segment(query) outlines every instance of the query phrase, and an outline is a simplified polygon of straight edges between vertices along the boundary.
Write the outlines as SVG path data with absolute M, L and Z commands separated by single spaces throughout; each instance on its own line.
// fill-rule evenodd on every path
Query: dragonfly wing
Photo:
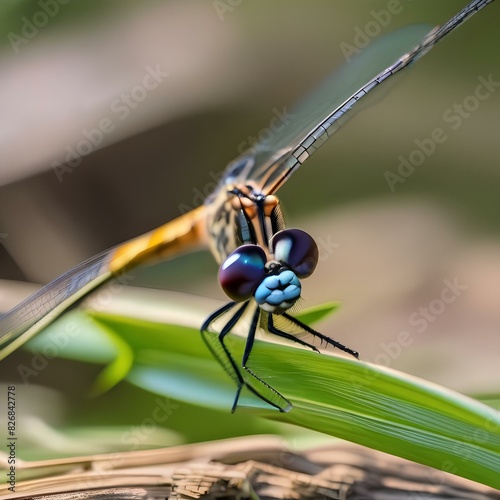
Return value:
M 114 277 L 126 277 L 125 272 L 138 265 L 148 263 L 160 259 L 168 259 L 206 245 L 205 211 L 203 206 L 181 216 L 150 232 L 133 239 L 87 260 L 48 284 L 22 302 L 0 318 L 0 360 L 21 346 L 81 299 Z
M 339 70 L 326 79 L 323 83 L 291 112 L 290 127 L 285 127 L 282 134 L 276 137 L 273 144 L 257 144 L 255 151 L 255 168 L 262 168 L 256 174 L 265 193 L 274 193 L 298 167 L 335 132 L 344 124 L 351 115 L 350 110 L 365 96 L 382 82 L 381 75 L 385 74 L 388 67 L 409 50 L 429 31 L 429 25 L 409 27 L 373 42 L 368 48 Z
M 411 26 L 374 42 L 342 69 L 331 76 L 307 98 L 293 110 L 279 131 L 267 142 L 261 142 L 229 164 L 217 190 L 208 197 L 205 203 L 209 214 L 209 228 L 211 251 L 220 264 L 237 246 L 235 231 L 237 215 L 229 200 L 228 193 L 234 186 L 250 184 L 266 195 L 274 193 L 308 156 L 324 142 L 345 120 L 348 111 L 360 97 L 368 93 L 366 82 L 370 82 L 400 56 L 407 53 L 430 30 L 428 25 Z
M 0 318 L 0 359 L 4 358 L 26 342 L 54 320 L 62 313 L 91 291 L 109 280 L 112 276 L 109 265 L 112 252 L 109 251 L 98 255 L 82 263 L 48 284 L 26 299 Z
M 286 117 L 281 129 L 275 132 L 270 140 L 260 142 L 229 165 L 223 181 L 224 184 L 236 184 L 251 181 L 265 194 L 271 194 L 277 191 L 296 169 L 334 133 L 341 127 L 350 116 L 353 109 L 359 101 L 388 78 L 414 62 L 424 55 L 441 39 L 493 0 L 477 0 L 472 2 L 445 24 L 431 31 L 429 25 L 415 25 L 404 28 L 373 42 L 356 57 L 328 79 L 290 113 Z

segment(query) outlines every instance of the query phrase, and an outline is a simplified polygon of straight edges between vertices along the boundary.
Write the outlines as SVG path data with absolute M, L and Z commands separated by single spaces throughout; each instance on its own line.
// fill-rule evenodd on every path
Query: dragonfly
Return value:
M 288 313 L 302 295 L 301 280 L 312 274 L 318 262 L 318 248 L 312 237 L 303 230 L 286 228 L 277 192 L 298 168 L 343 125 L 370 93 L 422 57 L 446 36 L 494 0 L 474 0 L 444 24 L 431 29 L 426 25 L 410 26 L 375 41 L 341 70 L 330 77 L 295 109 L 293 116 L 270 141 L 257 143 L 229 164 L 217 188 L 202 205 L 150 232 L 119 245 L 87 260 L 45 286 L 0 318 L 0 360 L 13 352 L 93 291 L 138 265 L 150 264 L 160 259 L 169 259 L 200 248 L 209 248 L 219 265 L 219 283 L 231 301 L 210 315 L 200 328 L 206 345 L 237 386 L 232 412 L 237 407 L 241 391 L 245 387 L 272 407 L 284 413 L 292 408 L 292 403 L 249 367 L 249 359 L 258 328 L 319 352 L 313 343 L 315 338 L 356 358 L 356 351 L 311 328 Z M 241 361 L 237 363 L 226 342 L 228 334 L 248 318 L 245 346 Z M 223 320 L 221 329 L 214 326 Z

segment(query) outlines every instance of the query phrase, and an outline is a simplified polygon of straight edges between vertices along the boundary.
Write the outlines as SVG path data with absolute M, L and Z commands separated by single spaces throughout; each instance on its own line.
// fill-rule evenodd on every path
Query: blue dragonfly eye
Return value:
M 219 272 L 219 282 L 226 295 L 237 302 L 241 302 L 251 298 L 258 285 L 264 278 L 266 274 L 265 265 L 267 261 L 266 255 L 263 249 L 257 245 L 251 244 L 247 244 L 239 247 L 228 256 L 221 266 Z
M 313 238 L 307 233 L 299 229 L 286 229 L 276 233 L 272 238 L 270 242 L 270 249 L 276 260 L 285 263 L 288 267 L 294 271 L 298 278 L 305 278 L 310 276 L 317 266 L 319 253 L 317 245 Z

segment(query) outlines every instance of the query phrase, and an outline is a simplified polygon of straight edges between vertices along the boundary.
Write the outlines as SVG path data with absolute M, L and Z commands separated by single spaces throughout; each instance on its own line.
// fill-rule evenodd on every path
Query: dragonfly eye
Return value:
M 221 266 L 219 272 L 219 281 L 222 288 L 229 297 L 237 302 L 241 302 L 251 298 L 255 290 L 266 274 L 265 265 L 267 261 L 266 255 L 263 249 L 257 245 L 247 244 L 239 247 L 228 256 Z
M 286 229 L 276 233 L 272 238 L 270 242 L 270 248 L 276 260 L 286 263 L 295 273 L 300 278 L 305 278 L 311 275 L 317 266 L 319 253 L 317 245 L 313 238 L 307 233 L 298 229 Z

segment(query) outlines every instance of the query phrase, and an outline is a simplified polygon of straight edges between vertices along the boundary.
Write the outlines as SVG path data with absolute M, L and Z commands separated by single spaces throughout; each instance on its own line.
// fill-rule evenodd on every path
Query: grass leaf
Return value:
M 354 360 L 261 341 L 256 341 L 249 365 L 262 378 L 292 401 L 294 408 L 288 413 L 278 413 L 248 392 L 243 391 L 238 411 L 252 411 L 267 417 L 322 432 L 500 488 L 500 420 L 498 412 L 482 403 L 426 381 L 396 371 Z M 197 330 L 102 314 L 97 314 L 95 320 L 120 333 L 136 352 L 136 363 L 128 379 L 145 389 L 164 394 L 192 403 L 230 410 L 236 387 L 205 349 Z M 236 359 L 241 359 L 245 339 L 235 336 L 230 338 L 228 344 Z
M 500 489 L 500 417 L 496 410 L 477 401 L 424 380 L 393 370 L 348 358 L 327 354 L 319 354 L 295 347 L 256 340 L 249 362 L 251 369 L 290 400 L 294 407 L 289 413 L 281 413 L 269 407 L 247 390 L 243 390 L 237 412 L 247 412 L 332 435 L 462 476 Z M 207 349 L 198 330 L 202 320 L 212 308 L 198 299 L 178 295 L 178 304 L 159 291 L 135 292 L 136 298 L 132 301 L 122 296 L 105 311 L 87 312 L 83 330 L 91 324 L 103 329 L 108 347 L 106 355 L 100 362 L 109 362 L 109 352 L 128 353 L 112 376 L 104 375 L 104 380 L 114 382 L 127 373 L 128 381 L 146 390 L 193 404 L 229 411 L 234 398 L 236 387 Z M 229 335 L 226 343 L 236 359 L 241 360 L 246 338 Z M 88 336 L 78 336 L 75 340 L 80 350 L 88 359 L 93 347 L 84 344 L 97 336 L 95 332 Z M 316 319 L 327 310 L 331 311 L 335 308 L 328 305 L 311 314 L 307 319 Z M 76 356 L 76 349 L 69 345 L 60 355 Z M 73 315 L 83 313 L 73 312 L 65 315 L 78 324 L 78 317 Z M 44 334 L 50 335 L 50 327 Z

